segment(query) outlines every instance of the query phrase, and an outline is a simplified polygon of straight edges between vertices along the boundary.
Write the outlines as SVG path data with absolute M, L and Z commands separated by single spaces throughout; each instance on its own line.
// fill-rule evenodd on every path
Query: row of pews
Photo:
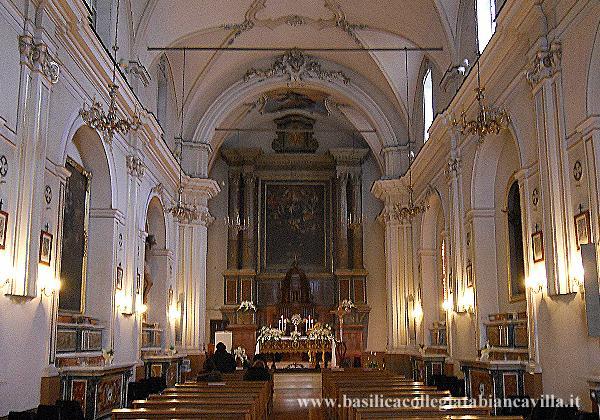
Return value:
M 145 400 L 136 400 L 132 402 L 132 408 L 113 410 L 112 415 L 112 420 L 125 419 L 194 419 L 227 420 L 231 419 L 242 420 L 264 420 L 269 418 L 272 408 L 273 381 L 244 381 L 239 375 L 224 375 L 223 382 L 188 382 L 165 389 L 161 394 L 152 394 Z
M 322 375 L 322 389 L 323 403 L 329 419 L 348 420 L 381 419 L 401 418 L 406 419 L 467 419 L 471 420 L 492 418 L 498 420 L 517 419 L 521 417 L 491 417 L 491 408 L 472 405 L 463 397 L 452 397 L 448 391 L 441 391 L 434 387 L 383 371 L 366 371 L 359 369 L 347 369 L 342 371 L 332 370 L 323 370 Z

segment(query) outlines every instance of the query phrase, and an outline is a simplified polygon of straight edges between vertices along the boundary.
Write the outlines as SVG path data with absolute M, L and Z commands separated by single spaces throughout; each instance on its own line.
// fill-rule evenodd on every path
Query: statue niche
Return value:
M 286 274 L 281 284 L 281 291 L 279 307 L 279 314 L 288 319 L 294 314 L 299 313 L 303 318 L 307 318 L 309 315 L 314 318 L 314 304 L 312 301 L 310 285 L 305 273 L 295 263 L 292 267 Z

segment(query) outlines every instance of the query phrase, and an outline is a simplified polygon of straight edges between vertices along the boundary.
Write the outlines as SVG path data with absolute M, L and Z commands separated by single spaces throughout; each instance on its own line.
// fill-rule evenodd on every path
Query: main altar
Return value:
M 276 121 L 279 130 L 272 146 L 275 153 L 264 153 L 261 149 L 245 148 L 228 148 L 221 151 L 229 173 L 227 269 L 223 273 L 224 304 L 221 309 L 222 319 L 214 322 L 232 332 L 233 347 L 244 347 L 249 354 L 256 352 L 285 355 L 303 353 L 312 357 L 316 354 L 332 353 L 332 341 L 317 342 L 309 338 L 309 330 L 317 324 L 331 326 L 331 337 L 343 343 L 348 358 L 359 358 L 367 344 L 369 311 L 366 289 L 367 272 L 363 264 L 362 190 L 361 165 L 369 150 L 355 148 L 331 149 L 322 154 L 316 153 L 319 145 L 312 132 L 313 120 L 301 115 L 289 115 Z M 281 339 L 261 342 L 263 328 L 282 330 Z M 294 316 L 300 317 L 303 325 L 298 325 L 301 336 L 294 336 L 289 329 Z M 343 301 L 354 304 L 353 310 L 338 316 L 338 308 Z M 299 127 L 307 131 L 293 131 Z

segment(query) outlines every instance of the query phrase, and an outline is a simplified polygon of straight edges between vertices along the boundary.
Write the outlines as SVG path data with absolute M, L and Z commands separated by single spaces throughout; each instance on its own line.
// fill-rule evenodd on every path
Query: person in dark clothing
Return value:
M 222 380 L 222 373 L 218 370 L 212 357 L 206 361 L 205 366 L 205 371 L 197 376 L 197 382 L 218 382 Z
M 252 366 L 245 372 L 243 379 L 247 381 L 267 381 L 271 380 L 271 375 L 264 362 L 264 361 L 259 359 L 254 361 Z
M 236 371 L 236 362 L 234 356 L 226 351 L 226 346 L 221 342 L 219 342 L 216 347 L 216 350 L 214 354 L 211 358 L 216 366 L 216 370 L 220 371 L 222 373 L 230 373 Z

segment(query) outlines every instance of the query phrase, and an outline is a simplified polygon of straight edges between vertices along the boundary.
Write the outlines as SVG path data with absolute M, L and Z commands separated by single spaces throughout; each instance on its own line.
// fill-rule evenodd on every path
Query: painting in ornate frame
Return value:
M 536 263 L 544 261 L 545 257 L 544 256 L 543 232 L 541 230 L 536 232 L 531 235 L 532 239 L 532 246 L 533 262 Z
M 120 262 L 116 270 L 116 284 L 115 286 L 117 290 L 121 290 L 123 286 L 123 276 L 124 272 Z
M 586 210 L 581 212 L 574 217 L 576 238 L 577 248 L 579 250 L 582 244 L 586 244 L 590 243 L 590 218 L 589 211 Z
M 59 309 L 65 312 L 81 314 L 85 312 L 85 303 L 87 272 L 89 226 L 89 218 L 92 174 L 68 156 L 64 166 L 72 173 L 67 179 L 65 191 L 63 215 L 62 247 L 65 252 L 61 252 L 60 276 L 63 286 L 60 291 L 59 302 Z
M 6 238 L 9 214 L 6 212 L 0 210 L 0 250 L 1 250 L 5 249 L 6 243 Z
M 331 189 L 330 182 L 326 180 L 308 180 L 304 181 L 284 180 L 261 180 L 261 215 L 259 223 L 260 238 L 261 244 L 260 251 L 261 271 L 274 272 L 285 272 L 296 262 L 305 270 L 309 272 L 329 272 L 331 268 L 331 229 L 329 216 L 331 212 Z
M 52 253 L 53 235 L 46 231 L 42 231 L 40 237 L 39 259 L 39 263 L 48 266 L 52 265 L 51 264 L 52 257 Z

